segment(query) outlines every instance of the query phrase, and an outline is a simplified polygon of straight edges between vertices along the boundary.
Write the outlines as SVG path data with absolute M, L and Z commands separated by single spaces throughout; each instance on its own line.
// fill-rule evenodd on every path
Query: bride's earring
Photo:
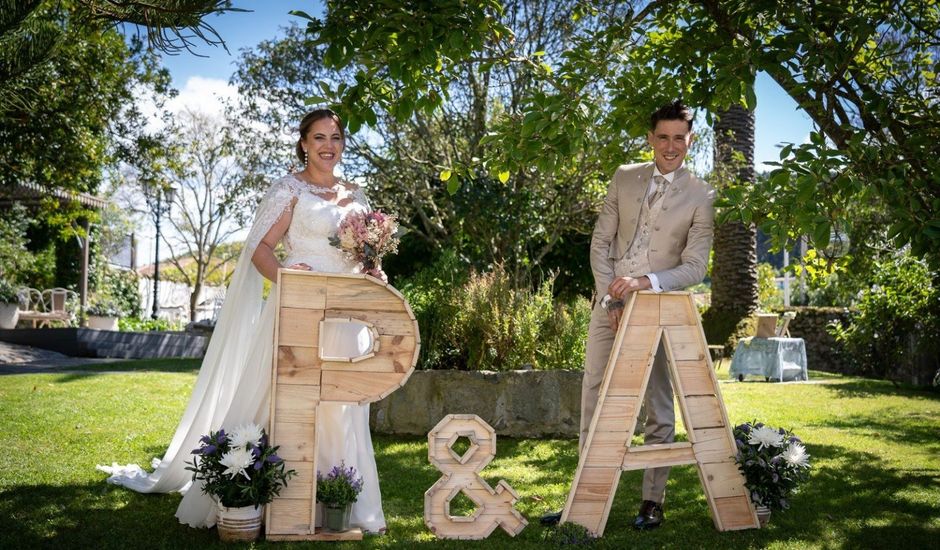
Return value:
M 306 167 L 308 164 L 308 152 L 305 148 L 304 150 L 304 166 Z

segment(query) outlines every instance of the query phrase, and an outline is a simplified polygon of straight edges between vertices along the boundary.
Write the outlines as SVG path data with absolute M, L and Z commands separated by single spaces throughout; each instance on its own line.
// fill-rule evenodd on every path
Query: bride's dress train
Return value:
M 292 220 L 283 241 L 288 256 L 283 265 L 306 263 L 319 272 L 356 272 L 357 266 L 345 259 L 339 250 L 329 244 L 327 239 L 334 233 L 343 215 L 354 210 L 369 208 L 364 195 L 356 190 L 353 202 L 342 206 L 324 200 L 308 190 L 307 185 L 292 176 L 286 176 L 273 185 L 263 200 L 228 289 L 225 301 L 187 407 L 163 459 L 153 462 L 154 471 L 149 474 L 136 465 L 98 466 L 110 474 L 108 481 L 141 492 L 161 493 L 178 491 L 185 493 L 176 514 L 181 522 L 196 527 L 212 527 L 216 522 L 216 503 L 198 487 L 191 487 L 191 472 L 184 470 L 200 437 L 220 427 L 231 428 L 252 421 L 266 427 L 268 422 L 275 309 L 274 301 L 262 302 L 262 278 L 251 262 L 251 257 L 260 240 L 281 215 L 292 210 Z M 378 477 L 369 427 L 369 406 L 321 403 L 318 410 L 318 468 L 324 473 L 342 461 L 355 468 L 364 477 L 363 489 L 352 509 L 351 523 L 371 532 L 379 532 L 385 528 Z M 369 337 L 359 328 L 331 323 L 324 334 L 325 344 L 344 355 L 359 355 L 369 344 Z

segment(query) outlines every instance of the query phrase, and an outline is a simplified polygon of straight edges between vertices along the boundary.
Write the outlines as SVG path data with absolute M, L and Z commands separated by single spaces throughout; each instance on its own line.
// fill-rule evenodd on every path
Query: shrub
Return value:
M 856 306 L 856 311 L 847 326 L 839 321 L 830 326 L 831 333 L 844 344 L 850 356 L 850 363 L 858 374 L 893 380 L 907 379 L 916 384 L 931 383 L 937 370 L 937 355 L 940 345 L 935 335 L 940 334 L 940 289 L 933 281 L 940 279 L 926 264 L 907 253 L 902 253 L 893 259 L 877 262 L 871 287 L 862 292 Z
M 553 298 L 553 278 L 548 278 L 534 290 L 528 287 L 516 288 L 503 266 L 497 265 L 488 272 L 465 275 L 454 253 L 445 253 L 434 264 L 401 283 L 400 287 L 415 312 L 421 332 L 422 350 L 419 369 L 504 370 L 539 368 L 582 369 L 585 342 L 590 315 L 590 305 L 584 298 L 578 297 L 568 304 L 555 302 Z
M 133 332 L 164 331 L 179 330 L 178 323 L 172 323 L 165 319 L 157 319 L 133 317 L 121 317 L 118 321 L 118 326 L 120 331 Z
M 19 299 L 17 288 L 10 282 L 4 279 L 0 279 L 0 303 L 17 303 Z

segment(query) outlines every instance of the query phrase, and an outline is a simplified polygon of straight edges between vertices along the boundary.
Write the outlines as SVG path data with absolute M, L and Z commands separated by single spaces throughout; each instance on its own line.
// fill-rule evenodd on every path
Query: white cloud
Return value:
M 224 110 L 224 101 L 234 99 L 237 95 L 237 89 L 224 80 L 194 76 L 188 79 L 184 87 L 176 97 L 169 101 L 166 107 L 170 112 L 179 113 L 187 109 L 221 117 Z

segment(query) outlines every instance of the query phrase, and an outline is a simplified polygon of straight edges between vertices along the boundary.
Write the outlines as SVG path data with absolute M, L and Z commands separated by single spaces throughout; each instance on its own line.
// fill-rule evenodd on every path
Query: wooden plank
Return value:
M 586 463 L 593 467 L 619 467 L 623 462 L 623 458 L 629 442 L 627 431 L 611 432 L 595 431 L 589 445 L 586 445 L 586 450 L 587 458 Z
M 605 525 L 605 520 L 609 510 L 606 502 L 580 501 L 571 504 L 565 511 L 565 517 L 561 521 L 575 523 L 582 526 L 595 536 L 602 536 Z
M 669 294 L 660 296 L 660 324 L 663 326 L 678 326 L 693 325 L 697 312 L 693 312 L 692 308 L 694 307 L 687 295 L 679 295 Z
M 595 428 L 595 432 L 617 432 L 626 433 L 633 428 L 629 424 L 629 418 L 636 418 L 637 399 L 632 397 L 609 396 L 604 401 L 598 405 L 600 412 L 597 424 Z
M 379 286 L 363 278 L 362 279 L 330 276 L 327 283 L 326 309 L 333 310 L 345 309 L 356 310 L 406 312 L 403 300 L 391 292 L 384 286 Z
M 660 297 L 652 293 L 635 293 L 635 304 L 630 316 L 626 321 L 632 326 L 653 326 L 658 328 L 660 324 Z
M 575 502 L 585 503 L 592 502 L 597 502 L 606 503 L 611 492 L 619 480 L 621 469 L 618 467 L 589 467 L 584 469 L 579 483 L 575 493 Z
M 611 376 L 607 394 L 609 396 L 638 396 L 644 380 L 648 364 L 648 360 L 631 359 L 620 356 L 617 360 L 616 366 Z
M 326 542 L 351 541 L 359 541 L 363 540 L 363 531 L 359 528 L 352 528 L 347 531 L 341 532 L 333 532 L 325 530 L 321 528 L 317 528 L 313 534 L 291 535 L 266 535 L 266 540 L 279 541 L 303 541 Z
M 275 391 L 276 400 L 275 415 L 277 422 L 302 422 L 311 423 L 316 421 L 316 410 L 320 397 L 320 386 L 314 385 L 300 385 L 278 384 Z
M 378 329 L 380 334 L 387 335 L 416 336 L 415 325 L 415 319 L 405 311 L 387 311 L 383 312 L 352 309 L 330 309 L 325 311 L 325 319 L 340 318 L 349 318 L 370 323 Z
M 703 479 L 708 487 L 708 492 L 711 497 L 716 499 L 726 497 L 743 496 L 747 496 L 747 491 L 744 485 L 744 479 L 742 474 L 735 463 L 731 461 L 726 461 L 719 463 L 709 463 L 699 464 Z
M 314 470 L 314 463 L 301 461 L 285 461 L 285 470 L 294 470 L 298 473 L 290 479 L 288 484 L 281 491 L 279 498 L 292 499 L 305 499 L 310 500 L 313 489 L 311 485 L 315 482 L 316 478 Z
M 685 396 L 700 395 L 715 395 L 715 388 L 713 380 L 709 373 L 709 367 L 706 360 L 683 361 L 676 361 L 676 368 L 680 382 L 682 392 Z
M 693 445 L 697 461 L 701 463 L 725 462 L 733 459 L 736 454 L 736 449 L 733 442 L 728 436 L 725 428 L 694 429 L 696 442 Z
M 311 502 L 309 498 L 297 499 L 278 498 L 267 505 L 270 507 L 269 522 L 266 527 L 267 533 L 266 538 L 270 539 L 272 535 L 282 535 L 287 534 L 304 535 L 314 530 L 310 523 L 311 511 Z
M 285 461 L 308 462 L 315 462 L 314 448 L 315 444 L 315 423 L 282 422 L 278 420 L 274 423 L 278 433 L 278 437 L 274 444 L 280 446 L 278 454 Z
M 313 385 L 320 385 L 320 360 L 318 356 L 318 348 L 291 346 L 278 346 L 276 380 L 277 384 L 290 384 Z
M 658 326 L 641 326 L 627 325 L 621 346 L 616 356 L 618 362 L 635 360 L 641 362 L 648 361 L 650 354 L 654 352 L 653 346 L 656 342 L 656 337 L 660 329 Z
M 278 345 L 314 347 L 318 346 L 319 334 L 319 323 L 323 317 L 323 310 L 317 310 L 282 307 L 280 311 L 279 324 Z
M 687 425 L 691 429 L 698 430 L 704 428 L 712 428 L 725 426 L 726 422 L 717 398 L 714 396 L 691 396 L 686 398 L 688 413 Z
M 403 373 L 410 368 L 416 354 L 417 346 L 414 336 L 389 335 L 379 337 L 379 350 L 374 356 L 362 361 L 353 363 L 342 361 L 323 361 L 321 368 L 325 371 L 392 373 Z
M 691 444 L 684 442 L 679 443 L 646 445 L 630 448 L 625 455 L 622 464 L 623 470 L 629 470 L 644 469 L 654 467 L 683 465 L 697 463 Z
M 327 283 L 327 277 L 321 275 L 285 270 L 282 275 L 278 289 L 281 299 L 282 307 L 316 309 L 323 309 L 326 303 Z
M 381 393 L 389 388 L 399 387 L 404 375 L 399 373 L 381 373 L 359 372 L 331 371 L 323 370 L 321 376 L 321 401 L 328 401 L 354 403 L 362 404 L 378 400 Z
M 666 329 L 668 333 L 676 361 L 705 361 L 708 354 L 703 340 L 700 339 L 699 330 L 694 326 L 671 326 Z
M 758 528 L 759 524 L 754 510 L 747 496 L 734 497 L 716 498 L 714 501 L 714 514 L 720 518 L 722 531 Z

